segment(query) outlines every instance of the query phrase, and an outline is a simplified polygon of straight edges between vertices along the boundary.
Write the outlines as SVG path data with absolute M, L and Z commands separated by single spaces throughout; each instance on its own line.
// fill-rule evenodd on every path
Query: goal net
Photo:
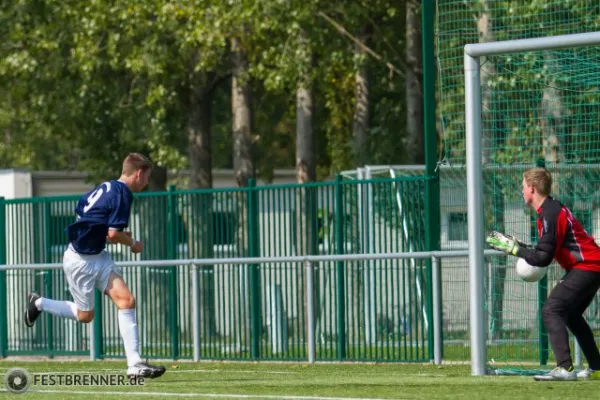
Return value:
M 597 190 L 600 177 L 600 116 L 598 89 L 600 47 L 571 47 L 565 49 L 520 53 L 509 53 L 481 58 L 482 157 L 484 162 L 482 191 L 484 204 L 485 230 L 499 229 L 535 243 L 534 214 L 523 206 L 519 186 L 523 169 L 544 163 L 555 178 L 554 193 L 573 210 L 588 231 L 598 239 L 600 235 L 600 216 L 597 212 L 600 196 Z M 600 31 L 600 5 L 596 2 L 580 0 L 567 1 L 553 0 L 534 2 L 527 0 L 500 2 L 485 0 L 437 0 L 435 36 L 438 79 L 438 124 L 442 142 L 440 161 L 443 166 L 440 187 L 452 187 L 457 200 L 452 202 L 451 218 L 442 216 L 442 220 L 454 228 L 464 223 L 461 207 L 466 207 L 465 85 L 463 63 L 463 49 L 466 44 L 533 38 Z M 493 371 L 511 364 L 517 372 L 525 367 L 535 368 L 550 367 L 555 363 L 539 318 L 539 307 L 563 271 L 556 265 L 551 266 L 546 286 L 521 282 L 514 274 L 515 257 L 490 258 L 486 260 L 484 279 L 485 291 L 484 314 L 487 367 Z M 444 326 L 444 359 L 467 360 L 472 349 L 464 342 L 463 330 L 469 330 L 468 323 Z M 444 309 L 451 302 L 452 313 L 469 311 L 463 298 L 452 300 L 445 293 L 460 293 L 463 287 L 452 281 L 444 284 Z M 600 324 L 598 305 L 596 300 L 585 315 L 598 336 Z M 442 238 L 442 248 L 451 249 L 461 246 L 459 242 Z M 466 259 L 462 266 L 457 264 L 457 271 L 468 269 Z M 456 239 L 457 229 L 450 229 Z
M 477 104 L 470 105 L 467 92 L 467 131 L 472 121 L 473 135 L 479 135 L 480 145 L 473 150 L 481 159 L 483 184 L 473 190 L 483 192 L 483 231 L 497 230 L 508 233 L 532 243 L 536 242 L 535 212 L 526 208 L 522 200 L 520 186 L 524 170 L 535 165 L 544 166 L 551 171 L 554 179 L 552 194 L 568 206 L 591 234 L 600 239 L 600 194 L 598 190 L 600 178 L 600 94 L 597 70 L 600 65 L 600 46 L 580 47 L 574 42 L 573 47 L 557 50 L 544 50 L 521 53 L 521 43 L 513 42 L 501 55 L 479 56 L 479 87 L 474 88 Z M 540 314 L 547 295 L 561 277 L 563 270 L 557 265 L 551 265 L 547 278 L 536 284 L 524 283 L 517 278 L 514 269 L 516 259 L 512 257 L 490 257 L 485 263 L 487 270 L 482 279 L 485 286 L 485 319 L 484 336 L 489 370 L 503 373 L 530 372 L 522 366 L 550 364 L 554 362 Z M 588 320 L 596 331 L 600 328 L 595 300 L 587 313 Z M 481 108 L 480 121 L 475 117 L 469 119 L 469 107 Z M 548 37 L 541 46 L 557 46 L 557 42 Z M 469 213 L 476 212 L 470 205 Z M 470 74 L 465 71 L 467 83 Z M 477 181 L 471 180 L 470 184 L 477 185 Z

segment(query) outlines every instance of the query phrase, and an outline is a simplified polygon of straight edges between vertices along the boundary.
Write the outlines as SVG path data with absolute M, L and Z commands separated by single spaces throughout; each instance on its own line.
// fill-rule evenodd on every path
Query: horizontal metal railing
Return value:
M 117 266 L 128 268 L 169 267 L 192 266 L 192 317 L 193 361 L 200 361 L 200 310 L 198 306 L 199 302 L 199 286 L 197 270 L 200 266 L 237 265 L 248 264 L 253 265 L 275 263 L 303 263 L 305 269 L 306 279 L 307 317 L 308 321 L 306 334 L 307 339 L 306 348 L 309 363 L 315 362 L 316 345 L 315 330 L 315 307 L 313 296 L 307 295 L 314 292 L 313 268 L 315 263 L 325 262 L 412 259 L 431 259 L 432 273 L 433 313 L 433 362 L 439 365 L 442 361 L 442 339 L 441 300 L 441 276 L 438 260 L 445 258 L 468 257 L 468 250 L 453 250 L 449 251 L 413 252 L 331 255 L 317 255 L 270 257 L 219 258 L 209 259 L 184 259 L 162 260 L 116 261 Z M 0 266 L 0 271 L 19 270 L 39 270 L 62 269 L 62 263 L 40 263 L 38 264 L 26 264 L 4 265 Z M 98 340 L 94 336 L 94 328 L 90 324 L 90 357 L 93 361 L 98 358 Z M 486 249 L 485 256 L 502 256 L 504 253 Z
M 169 267 L 185 265 L 216 265 L 257 264 L 291 262 L 324 262 L 347 261 L 382 260 L 395 259 L 417 259 L 466 257 L 469 255 L 468 250 L 449 250 L 447 251 L 382 253 L 364 254 L 323 255 L 284 256 L 272 257 L 252 257 L 230 258 L 194 259 L 152 260 L 128 261 L 119 261 L 115 264 L 120 267 Z M 4 270 L 27 269 L 58 269 L 62 268 L 62 263 L 40 263 L 38 264 L 26 264 L 0 265 L 0 271 Z M 493 250 L 487 250 L 483 252 L 487 256 L 502 256 L 506 254 Z

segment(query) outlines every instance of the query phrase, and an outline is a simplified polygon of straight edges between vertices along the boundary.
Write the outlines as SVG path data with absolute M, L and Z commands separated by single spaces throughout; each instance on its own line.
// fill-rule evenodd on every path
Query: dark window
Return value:
M 461 241 L 468 241 L 467 218 L 467 213 L 449 213 L 448 226 L 448 240 Z
M 234 244 L 237 226 L 236 214 L 229 212 L 219 212 L 211 212 L 212 220 L 211 222 L 213 245 L 229 245 Z M 201 227 L 190 228 L 184 224 L 184 218 L 179 214 L 177 223 L 178 231 L 178 243 L 182 244 L 187 243 L 189 233 L 194 234 Z
M 213 245 L 227 245 L 234 244 L 235 235 L 236 231 L 236 217 L 233 213 L 227 212 L 214 212 L 212 215 L 212 220 L 213 224 L 212 228 L 213 234 Z

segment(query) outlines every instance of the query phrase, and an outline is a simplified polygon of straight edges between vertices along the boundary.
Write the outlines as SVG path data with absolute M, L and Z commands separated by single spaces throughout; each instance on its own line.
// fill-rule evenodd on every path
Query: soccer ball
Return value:
M 516 264 L 516 271 L 518 276 L 522 279 L 527 282 L 536 282 L 542 279 L 546 275 L 547 269 L 546 267 L 540 267 L 532 266 L 525 261 L 525 259 L 519 258 Z

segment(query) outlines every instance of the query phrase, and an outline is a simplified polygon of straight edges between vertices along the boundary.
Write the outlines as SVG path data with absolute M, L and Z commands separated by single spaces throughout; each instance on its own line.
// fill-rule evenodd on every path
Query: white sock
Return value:
M 52 300 L 52 299 L 42 297 L 36 300 L 35 304 L 38 310 L 47 312 L 53 315 L 61 317 L 70 318 L 68 319 L 78 320 L 77 314 L 78 310 L 76 306 L 73 302 Z
M 128 367 L 130 367 L 142 361 L 138 351 L 138 327 L 137 325 L 135 309 L 128 309 L 124 310 L 118 310 L 118 317 L 120 333 L 123 339 L 125 351 L 126 354 Z

